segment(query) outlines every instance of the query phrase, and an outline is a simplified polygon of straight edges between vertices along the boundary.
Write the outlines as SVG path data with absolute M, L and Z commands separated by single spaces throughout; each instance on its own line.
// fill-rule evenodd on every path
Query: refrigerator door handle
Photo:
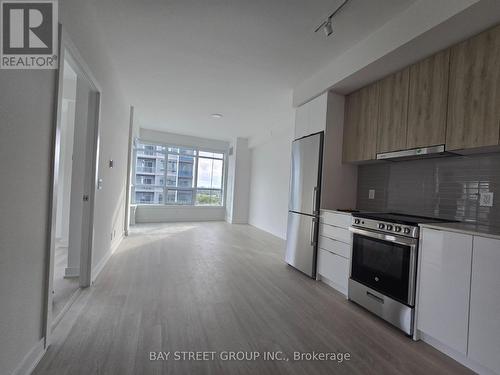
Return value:
M 316 242 L 316 226 L 317 218 L 312 218 L 312 223 L 310 233 L 310 245 L 314 246 Z
M 318 214 L 317 205 L 317 196 L 318 188 L 316 185 L 313 189 L 313 194 L 312 192 L 313 199 L 312 203 L 313 213 L 314 215 Z

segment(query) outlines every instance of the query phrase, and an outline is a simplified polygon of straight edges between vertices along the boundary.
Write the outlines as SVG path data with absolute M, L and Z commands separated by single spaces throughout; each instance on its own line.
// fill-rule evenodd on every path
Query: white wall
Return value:
M 232 219 L 233 201 L 234 182 L 235 174 L 235 151 L 234 140 L 228 152 L 227 160 L 226 179 L 226 189 L 225 200 L 226 214 L 225 218 L 228 223 L 231 223 Z
M 291 123 L 289 127 L 285 128 L 276 133 L 271 135 L 267 140 L 255 146 L 251 149 L 251 175 L 249 207 L 249 224 L 273 234 L 281 238 L 285 239 L 287 222 L 291 152 L 291 146 L 294 130 Z
M 46 273 L 48 221 L 49 206 L 54 97 L 56 72 L 40 70 L 0 70 L 0 169 L 3 177 L 0 189 L 0 271 L 0 374 L 11 374 L 22 362 L 24 357 L 41 343 L 43 328 L 44 289 Z M 110 234 L 114 229 L 119 233 L 123 228 L 124 197 L 128 128 L 128 106 L 124 99 L 105 51 L 99 44 L 99 36 L 93 24 L 94 16 L 89 10 L 89 2 L 78 0 L 67 0 L 59 2 L 60 20 L 102 87 L 101 140 L 99 172 L 104 181 L 103 189 L 97 192 L 95 218 L 95 250 L 93 256 L 93 266 L 110 253 L 111 243 Z M 115 159 L 115 168 L 111 169 L 106 166 L 110 158 Z
M 101 103 L 100 136 L 99 178 L 103 180 L 102 189 L 97 191 L 96 197 L 94 225 L 94 251 L 92 257 L 92 267 L 94 268 L 104 259 L 122 238 L 124 227 L 125 199 L 129 120 L 129 105 L 126 100 L 105 49 L 99 44 L 100 36 L 93 24 L 95 17 L 91 9 L 91 3 L 74 0 L 67 0 L 60 3 L 60 15 L 63 25 L 97 80 L 102 89 Z M 114 168 L 109 168 L 109 160 L 114 160 Z
M 226 154 L 229 147 L 229 142 L 225 141 L 197 137 L 173 133 L 140 128 L 139 134 L 140 140 L 161 143 L 165 143 L 178 146 L 193 147 L 197 147 L 204 148 L 211 151 L 220 151 Z
M 135 223 L 150 223 L 173 222 L 213 221 L 223 221 L 225 218 L 225 207 L 211 207 L 189 206 L 181 206 L 143 205 L 141 206 L 137 206 L 135 217 Z
M 227 211 L 226 219 L 229 223 L 238 224 L 248 224 L 250 184 L 250 168 L 251 164 L 250 155 L 250 151 L 248 145 L 248 139 L 237 137 L 233 143 L 233 154 L 229 159 L 227 192 L 226 199 Z
M 27 353 L 39 343 L 42 337 L 42 309 L 45 301 L 43 287 L 45 279 L 46 245 L 48 223 L 47 219 L 51 161 L 50 157 L 53 107 L 54 105 L 55 71 L 40 71 L 0 70 L 0 169 L 2 176 L 0 187 L 0 290 L 0 374 L 11 374 Z

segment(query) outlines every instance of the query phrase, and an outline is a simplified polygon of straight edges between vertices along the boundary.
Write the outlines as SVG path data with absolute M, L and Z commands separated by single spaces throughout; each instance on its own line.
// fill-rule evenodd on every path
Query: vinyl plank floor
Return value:
M 469 370 L 422 342 L 414 342 L 386 323 L 354 304 L 326 285 L 308 278 L 283 262 L 283 241 L 251 226 L 211 222 L 137 225 L 109 261 L 93 287 L 82 292 L 55 330 L 53 344 L 35 370 L 35 375 L 62 374 L 260 374 L 471 374 Z M 225 361 L 220 359 L 205 361 L 187 360 L 149 361 L 150 351 L 158 352 L 193 351 L 213 351 L 218 353 L 228 351 L 283 352 L 290 361 Z M 293 352 L 350 352 L 351 360 L 340 363 L 328 361 L 293 361 Z

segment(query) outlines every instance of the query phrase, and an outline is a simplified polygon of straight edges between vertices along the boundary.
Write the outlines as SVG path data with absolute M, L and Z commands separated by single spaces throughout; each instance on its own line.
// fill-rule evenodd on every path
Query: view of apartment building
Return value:
M 135 182 L 132 187 L 134 204 L 196 205 L 221 205 L 223 189 L 223 164 L 224 154 L 172 146 L 144 143 L 137 141 L 135 149 Z

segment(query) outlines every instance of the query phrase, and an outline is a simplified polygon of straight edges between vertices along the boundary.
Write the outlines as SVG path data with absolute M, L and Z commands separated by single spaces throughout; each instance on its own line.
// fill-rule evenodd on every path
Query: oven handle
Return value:
M 349 229 L 352 233 L 357 234 L 368 237 L 386 241 L 398 244 L 410 246 L 417 246 L 418 240 L 414 238 L 405 237 L 401 236 L 376 232 L 370 230 L 362 229 L 354 227 L 349 227 Z
M 366 291 L 366 295 L 369 297 L 382 304 L 384 304 L 384 299 L 378 296 L 373 293 L 369 292 L 371 291 Z

